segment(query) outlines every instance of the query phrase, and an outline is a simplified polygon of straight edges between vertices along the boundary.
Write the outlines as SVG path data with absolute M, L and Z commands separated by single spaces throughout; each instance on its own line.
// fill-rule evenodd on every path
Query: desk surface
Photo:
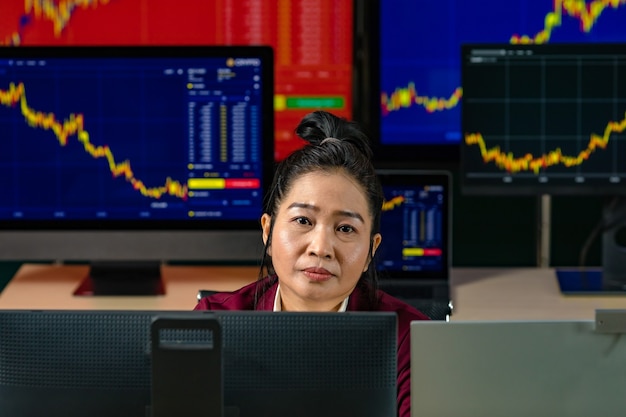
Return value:
M 166 294 L 161 296 L 73 296 L 74 292 L 87 274 L 88 267 L 83 265 L 56 265 L 24 264 L 0 294 L 0 309 L 87 309 L 190 310 L 195 306 L 198 289 L 225 291 L 234 290 L 257 279 L 258 267 L 206 266 L 161 266 Z M 544 319 L 563 320 L 593 320 L 597 309 L 626 309 L 626 295 L 561 295 L 553 268 L 452 268 L 451 289 L 454 310 L 450 320 L 540 320 Z
M 622 295 L 563 295 L 560 291 L 554 268 L 461 268 L 452 271 L 451 284 L 454 309 L 451 321 L 470 320 L 595 320 L 595 309 L 626 309 L 626 293 Z
M 100 309 L 171 310 L 191 310 L 196 304 L 198 290 L 203 289 L 221 291 L 231 291 L 256 280 L 260 268 L 253 266 L 247 267 L 215 266 L 208 267 L 188 266 L 173 266 L 163 265 L 161 269 L 166 295 L 154 296 L 74 296 L 74 292 L 88 275 L 88 265 L 62 265 L 24 264 L 0 294 L 0 309 Z

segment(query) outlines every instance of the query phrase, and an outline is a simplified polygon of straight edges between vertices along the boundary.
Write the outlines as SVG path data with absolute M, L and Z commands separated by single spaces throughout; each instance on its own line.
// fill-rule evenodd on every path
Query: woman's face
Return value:
M 340 171 L 331 173 L 317 171 L 303 175 L 295 180 L 290 191 L 284 198 L 277 210 L 269 251 L 274 269 L 279 279 L 282 309 L 294 311 L 336 311 L 342 302 L 352 291 L 370 262 L 369 250 L 372 220 L 364 190 L 352 179 Z M 266 244 L 270 231 L 271 217 L 265 213 L 262 218 L 263 238 Z M 373 237 L 373 252 L 377 249 L 381 239 L 380 233 Z

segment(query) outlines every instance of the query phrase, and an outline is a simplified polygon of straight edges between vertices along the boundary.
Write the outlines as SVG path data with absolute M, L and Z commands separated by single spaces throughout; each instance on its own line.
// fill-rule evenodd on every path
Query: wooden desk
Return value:
M 225 291 L 234 290 L 257 279 L 259 268 L 255 266 L 247 267 L 217 266 L 162 266 L 162 275 L 165 287 L 165 295 L 161 296 L 73 296 L 74 292 L 88 273 L 88 265 L 60 265 L 24 264 L 0 294 L 0 309 L 98 309 L 107 310 L 124 309 L 147 310 L 191 310 L 196 304 L 196 297 L 199 289 Z
M 204 266 L 162 266 L 162 272 L 167 294 L 162 296 L 73 296 L 74 291 L 86 275 L 88 268 L 82 265 L 64 266 L 56 265 L 24 264 L 0 295 L 0 309 L 85 309 L 190 310 L 195 306 L 198 289 L 221 290 L 233 290 L 257 279 L 258 267 Z M 626 295 L 565 296 L 560 293 L 553 269 L 543 268 L 452 268 L 451 289 L 454 308 L 451 321 L 474 320 L 511 320 L 574 319 L 593 320 L 597 309 L 626 309 Z
M 454 308 L 451 321 L 476 320 L 541 320 L 545 319 L 562 320 L 595 320 L 595 309 L 626 309 L 626 293 L 622 295 L 562 295 L 553 268 L 461 268 L 452 270 L 451 287 Z

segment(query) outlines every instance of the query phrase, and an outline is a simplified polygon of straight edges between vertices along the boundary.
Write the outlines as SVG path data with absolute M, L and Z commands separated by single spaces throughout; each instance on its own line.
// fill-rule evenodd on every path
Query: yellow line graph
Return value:
M 403 108 L 407 108 L 413 105 L 419 105 L 425 108 L 428 113 L 435 113 L 433 112 L 448 110 L 457 106 L 462 96 L 462 87 L 456 88 L 454 92 L 447 98 L 420 96 L 415 88 L 414 83 L 409 83 L 408 87 L 404 88 L 398 88 L 389 96 L 383 92 L 381 96 L 381 102 L 383 113 L 384 114 Z
M 36 19 L 52 22 L 53 26 L 54 36 L 59 37 L 69 22 L 73 13 L 77 8 L 86 9 L 90 7 L 95 8 L 99 6 L 108 4 L 111 0 L 61 0 L 57 2 L 50 0 L 24 0 L 24 14 L 28 15 L 32 14 Z M 5 38 L 1 44 L 8 45 L 17 46 L 21 44 L 21 36 L 17 30 Z
M 403 196 L 396 196 L 391 199 L 387 201 L 387 200 L 383 202 L 382 211 L 388 211 L 392 210 L 398 206 L 400 206 L 405 201 L 405 197 Z
M 582 150 L 576 155 L 563 155 L 560 148 L 553 150 L 546 154 L 536 157 L 529 153 L 521 157 L 516 157 L 511 153 L 504 153 L 498 146 L 488 149 L 481 133 L 473 133 L 465 135 L 465 144 L 469 146 L 478 146 L 484 163 L 493 163 L 499 168 L 510 173 L 516 173 L 522 171 L 531 171 L 537 174 L 543 169 L 552 166 L 560 164 L 566 167 L 571 167 L 580 165 L 586 160 L 599 148 L 604 149 L 606 148 L 613 133 L 622 133 L 626 128 L 626 113 L 623 119 L 617 122 L 613 121 L 608 122 L 602 135 L 591 133 L 590 139 L 586 148 Z
M 544 28 L 532 37 L 527 35 L 513 35 L 509 41 L 513 44 L 546 43 L 550 40 L 553 30 L 562 25 L 562 19 L 564 14 L 570 17 L 580 20 L 580 28 L 584 33 L 588 33 L 592 30 L 601 14 L 609 7 L 616 9 L 626 4 L 626 0 L 594 0 L 588 3 L 584 0 L 554 0 L 554 6 L 552 11 L 546 14 L 544 21 Z
M 580 20 L 581 32 L 588 33 L 592 31 L 602 13 L 609 8 L 617 9 L 626 5 L 626 0 L 594 0 L 588 3 L 584 0 L 553 0 L 553 9 L 544 16 L 544 27 L 533 36 L 525 35 L 511 35 L 510 44 L 541 44 L 549 42 L 554 30 L 562 26 L 564 16 Z M 449 97 L 431 97 L 417 94 L 414 83 L 410 82 L 406 87 L 399 87 L 389 94 L 381 92 L 381 110 L 383 116 L 398 110 L 416 105 L 421 106 L 429 113 L 449 110 L 456 107 L 462 98 L 463 92 L 461 87 L 457 87 Z
M 85 151 L 95 159 L 100 158 L 105 158 L 113 177 L 123 176 L 128 183 L 143 196 L 157 199 L 166 194 L 183 199 L 187 199 L 188 187 L 179 182 L 167 177 L 163 186 L 149 188 L 140 180 L 135 177 L 128 160 L 117 163 L 111 150 L 108 145 L 97 146 L 90 142 L 90 135 L 84 128 L 84 118 L 82 114 L 70 114 L 68 118 L 62 121 L 57 120 L 54 114 L 37 111 L 30 107 L 27 102 L 24 83 L 10 83 L 8 90 L 0 90 L 0 105 L 7 107 L 13 107 L 19 103 L 21 113 L 29 127 L 52 131 L 61 146 L 66 146 L 70 136 L 76 136 L 78 141 L 83 145 Z

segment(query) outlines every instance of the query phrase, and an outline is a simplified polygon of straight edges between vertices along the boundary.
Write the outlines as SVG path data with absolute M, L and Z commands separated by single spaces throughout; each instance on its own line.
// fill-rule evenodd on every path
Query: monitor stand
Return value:
M 75 291 L 73 295 L 82 296 L 149 296 L 164 295 L 165 291 L 161 273 L 161 264 L 157 261 L 110 261 L 100 261 L 90 263 L 89 272 Z

